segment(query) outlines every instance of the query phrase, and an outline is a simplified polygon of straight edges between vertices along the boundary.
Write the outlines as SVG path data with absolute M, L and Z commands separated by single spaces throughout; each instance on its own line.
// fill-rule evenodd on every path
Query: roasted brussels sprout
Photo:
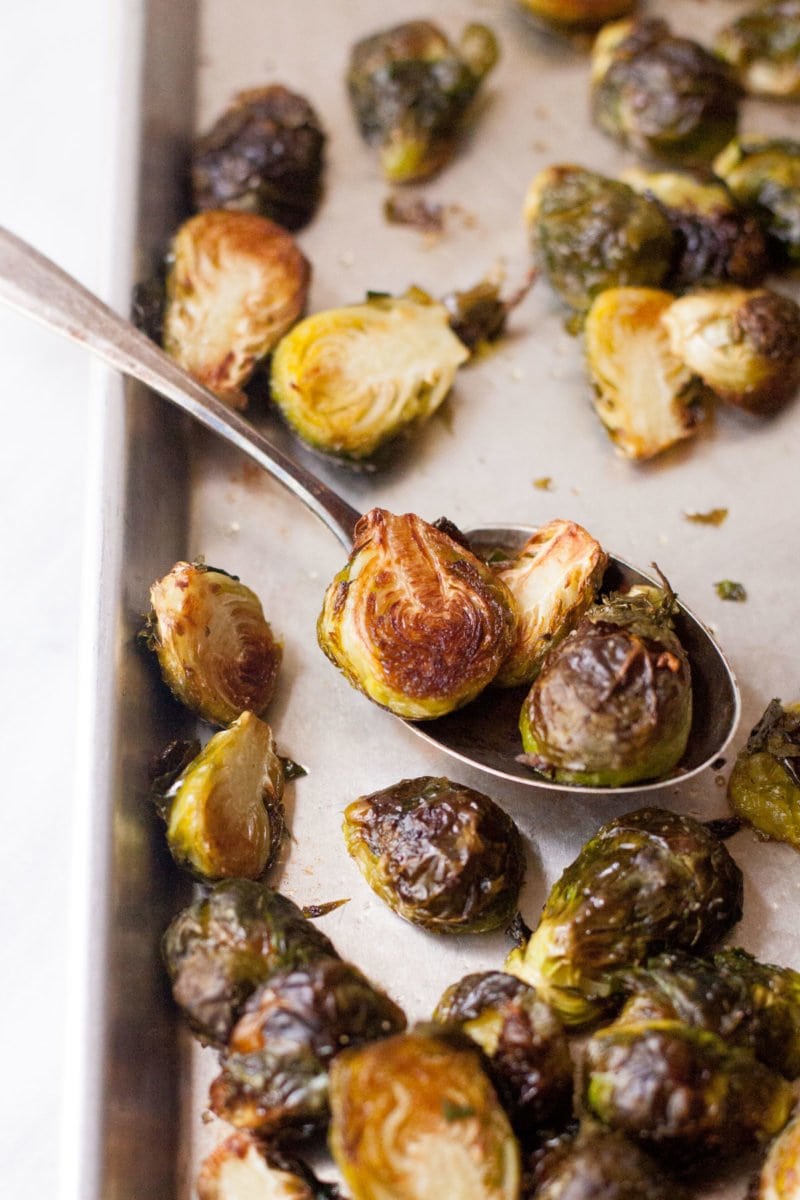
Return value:
M 151 612 L 148 623 L 148 640 L 157 655 L 164 680 L 181 703 L 212 724 L 227 726 L 247 710 L 261 716 L 272 698 L 282 655 L 257 596 L 234 576 L 202 564 L 180 562 L 150 589 Z
M 794 1101 L 791 1085 L 757 1061 L 749 1050 L 733 1047 L 716 1035 L 670 1019 L 615 1024 L 593 1034 L 582 1049 L 581 1094 L 585 1106 L 605 1124 L 676 1160 L 698 1160 L 707 1157 L 732 1157 L 756 1142 L 768 1140 L 786 1124 Z
M 773 699 L 738 755 L 728 783 L 728 799 L 735 813 L 767 837 L 787 842 L 800 850 L 800 702 L 784 706 L 779 699 Z
M 515 1126 L 522 1132 L 544 1127 L 553 1128 L 568 1117 L 571 1111 L 573 1083 L 572 1060 L 563 1026 L 549 1005 L 539 998 L 534 989 L 503 971 L 468 975 L 445 991 L 434 1013 L 434 1021 L 458 1028 L 480 1046 L 489 1060 L 493 1080 Z
M 337 958 L 315 958 L 300 966 L 274 973 L 249 999 L 230 1037 L 222 1072 L 210 1087 L 210 1109 L 237 1127 L 252 1130 L 271 1138 L 308 1133 L 325 1125 L 328 1117 L 328 1064 L 340 1050 L 398 1032 L 406 1026 L 404 1014 L 387 996 L 373 987 L 357 968 Z
M 320 198 L 325 137 L 316 112 L 304 98 L 280 84 L 240 92 L 207 133 L 194 143 L 192 155 L 192 182 L 194 206 L 198 209 L 234 209 L 260 214 L 291 230 L 298 230 L 312 218 Z
M 382 444 L 424 423 L 445 399 L 459 366 L 470 356 L 466 348 L 450 327 L 445 306 L 421 299 L 378 297 L 361 304 L 314 314 L 297 325 L 280 343 L 271 363 L 271 396 L 293 429 L 311 446 L 344 459 L 368 460 Z
M 360 40 L 352 49 L 347 76 L 349 93 L 361 134 L 369 144 L 377 146 L 384 177 L 397 184 L 426 178 L 441 169 L 454 154 L 463 118 L 483 78 L 495 65 L 499 52 L 494 34 L 484 25 L 474 23 L 465 28 L 456 48 L 436 25 L 423 19 L 402 24 Z
M 718 155 L 713 164 L 714 172 L 723 179 L 739 204 L 754 211 L 771 237 L 785 256 L 792 260 L 800 260 L 800 141 L 752 136 L 735 139 Z
M 727 281 L 747 286 L 759 283 L 767 273 L 770 265 L 766 241 L 757 218 L 737 207 L 726 187 L 719 181 L 702 180 L 687 173 L 675 172 L 651 172 L 638 168 L 628 168 L 621 178 L 639 193 L 654 199 L 660 204 L 673 230 L 675 247 L 672 264 L 666 281 L 671 288 L 684 289 L 694 284 Z
M 479 1052 L 470 1041 L 423 1027 L 369 1046 L 343 1052 L 332 1063 L 330 1087 L 332 1119 L 329 1139 L 332 1152 L 354 1200 L 375 1200 L 377 1196 L 400 1200 L 440 1200 L 445 1182 L 448 1200 L 518 1200 L 520 1171 L 518 1147 L 504 1112 L 482 1067 Z
M 248 1133 L 239 1131 L 231 1135 L 204 1160 L 197 1181 L 197 1200 L 334 1200 L 338 1193 L 328 1185 L 322 1184 L 305 1165 L 266 1145 Z
M 319 644 L 352 685 L 399 716 L 413 720 L 434 718 L 457 709 L 475 697 L 496 675 L 513 642 L 517 617 L 510 592 L 487 565 L 447 534 L 413 514 L 398 516 L 377 507 L 364 515 L 356 525 L 353 551 L 348 563 L 328 587 L 317 627 Z
M 686 1200 L 685 1190 L 674 1179 L 664 1176 L 657 1165 L 633 1142 L 622 1134 L 585 1122 L 576 1135 L 559 1137 L 538 1156 L 533 1170 L 533 1189 L 531 1199 L 540 1200 Z
M 508 922 L 514 913 L 524 873 L 524 853 L 521 835 L 511 818 L 485 794 L 446 779 L 427 776 L 406 780 L 358 799 L 346 807 L 343 827 L 347 848 L 374 892 L 402 918 L 431 932 L 444 933 L 483 932 Z
M 264 217 L 255 214 L 212 209 L 195 216 L 181 226 L 172 243 L 172 260 L 166 283 L 166 304 L 163 323 L 163 347 L 182 367 L 232 407 L 243 408 L 248 401 L 242 390 L 259 362 L 267 356 L 304 311 L 311 268 L 289 233 Z
M 163 940 L 163 957 L 172 983 L 173 997 L 202 1041 L 223 1047 L 246 1001 L 253 991 L 275 972 L 303 964 L 315 958 L 337 954 L 329 939 L 287 898 L 258 883 L 245 880 L 233 880 L 220 883 L 173 918 Z
M 670 293 L 656 289 L 621 287 L 608 289 L 599 295 L 588 312 L 585 327 L 586 362 L 594 390 L 594 407 L 618 452 L 625 457 L 638 461 L 650 459 L 693 435 L 703 418 L 702 398 L 704 390 L 699 378 L 674 351 L 666 320 L 674 299 Z
M 623 183 L 570 164 L 547 167 L 531 181 L 523 212 L 536 262 L 546 274 L 551 285 L 565 303 L 579 312 L 588 309 L 596 295 L 608 287 L 659 285 L 667 275 L 673 255 L 673 237 L 669 222 L 657 203 Z
M 521 7 L 539 23 L 556 31 L 573 32 L 596 29 L 607 22 L 621 18 L 630 14 L 636 6 L 637 0 L 519 0 Z
M 182 773 L 168 793 L 167 838 L 170 851 L 178 864 L 186 867 L 201 880 L 214 881 L 226 878 L 259 879 L 273 861 L 279 849 L 284 829 L 284 815 L 281 801 L 284 785 L 283 763 L 276 752 L 271 728 L 249 712 L 245 712 L 228 729 L 217 733 Z
M 592 110 L 595 121 L 602 130 L 640 154 L 684 165 L 706 164 L 736 133 L 740 88 L 726 65 L 693 40 L 672 35 L 666 22 L 652 18 L 619 21 L 603 27 L 597 38 L 592 54 Z
M 677 766 L 685 750 L 691 725 L 692 697 L 689 660 L 673 629 L 674 592 L 650 586 L 636 586 L 626 593 L 612 593 L 590 608 L 576 628 L 548 654 L 521 710 L 520 729 L 529 766 L 561 782 L 600 787 L 617 786 L 665 776 Z
M 510 561 L 498 564 L 495 569 L 513 596 L 519 615 L 515 644 L 494 680 L 495 685 L 512 686 L 531 682 L 538 672 L 545 654 L 573 628 L 594 599 L 607 565 L 607 556 L 597 541 L 580 525 L 566 520 L 553 520 L 537 530 Z
M 723 400 L 758 416 L 773 413 L 792 397 L 800 384 L 800 307 L 790 298 L 766 289 L 747 291 L 736 288 L 715 288 L 684 296 L 676 300 L 663 315 L 669 334 L 672 351 Z
M 715 42 L 715 52 L 734 68 L 744 89 L 751 94 L 780 97 L 800 97 L 800 2 L 796 0 L 767 0 L 743 14 L 720 31 Z
M 797 1200 L 800 1195 L 800 1115 L 796 1114 L 771 1144 L 757 1181 L 753 1183 L 748 1193 L 752 1200 Z
M 602 826 L 551 888 L 539 923 L 525 947 L 511 952 L 505 968 L 537 989 L 568 1025 L 584 1024 L 602 1015 L 618 986 L 612 974 L 623 967 L 642 962 L 664 947 L 702 952 L 713 946 L 742 916 L 743 875 L 722 842 L 696 820 L 663 809 L 645 808 L 615 819 Z

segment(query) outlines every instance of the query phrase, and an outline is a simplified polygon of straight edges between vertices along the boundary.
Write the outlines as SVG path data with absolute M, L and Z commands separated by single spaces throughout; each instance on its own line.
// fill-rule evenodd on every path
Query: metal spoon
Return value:
M 139 330 L 111 310 L 100 299 L 21 239 L 0 227 L 0 300 L 81 344 L 121 372 L 147 385 L 249 456 L 308 506 L 330 529 L 350 553 L 354 527 L 361 514 L 320 480 L 277 448 L 250 423 L 199 384 Z M 403 722 L 416 733 L 468 765 L 527 786 L 551 790 L 595 793 L 601 789 L 554 784 L 515 760 L 521 749 L 517 720 L 526 688 L 489 689 L 466 707 L 434 721 L 421 723 Z M 671 776 L 644 784 L 602 789 L 603 794 L 646 791 L 668 786 L 698 773 L 722 753 L 735 732 L 741 710 L 738 688 L 728 663 L 709 633 L 687 608 L 681 604 L 675 628 L 691 662 L 695 713 L 688 745 L 680 766 Z M 526 526 L 484 526 L 466 533 L 475 546 L 520 548 L 534 530 Z M 613 555 L 603 585 L 605 590 L 636 582 L 656 581 Z

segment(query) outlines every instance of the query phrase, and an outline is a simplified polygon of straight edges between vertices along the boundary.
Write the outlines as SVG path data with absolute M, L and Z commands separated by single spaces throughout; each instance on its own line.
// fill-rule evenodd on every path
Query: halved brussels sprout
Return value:
M 439 717 L 469 702 L 495 677 L 513 642 L 517 617 L 510 592 L 486 564 L 446 533 L 413 514 L 398 516 L 377 507 L 363 516 L 356 525 L 353 550 L 348 563 L 328 587 L 317 627 L 318 642 L 325 653 L 343 672 L 350 683 L 379 704 L 406 719 L 421 720 Z
M 258 883 L 245 880 L 231 880 L 216 885 L 209 894 L 198 899 L 175 917 L 164 935 L 162 949 L 175 1000 L 202 1041 L 223 1047 L 250 994 L 274 973 L 318 958 L 337 955 L 331 941 L 287 898 Z
M 250 998 L 231 1034 L 221 1073 L 210 1087 L 210 1108 L 236 1127 L 256 1131 L 268 1138 L 307 1134 L 325 1125 L 328 1117 L 328 1064 L 343 1049 L 398 1032 L 406 1027 L 404 1013 L 383 993 L 377 990 L 356 967 L 337 958 L 316 958 L 300 966 L 274 973 Z
M 639 193 L 655 199 L 661 206 L 674 232 L 675 251 L 667 282 L 671 288 L 683 289 L 699 282 L 729 281 L 747 286 L 759 283 L 767 273 L 770 264 L 765 237 L 755 216 L 739 209 L 725 186 L 719 181 L 702 180 L 690 174 L 679 172 L 653 172 L 634 167 L 623 171 L 622 179 Z
M 796 1113 L 770 1146 L 758 1178 L 751 1186 L 748 1195 L 754 1200 L 797 1200 L 800 1196 L 800 1114 Z
M 508 815 L 485 794 L 443 778 L 423 777 L 406 780 L 356 800 L 345 808 L 343 827 L 347 848 L 372 889 L 399 916 L 417 926 L 438 933 L 484 932 L 508 922 L 513 917 L 524 872 L 524 850 L 520 831 Z
M 733 1047 L 713 1033 L 665 1019 L 612 1025 L 593 1034 L 583 1047 L 581 1070 L 582 1101 L 598 1119 L 673 1160 L 696 1161 L 709 1157 L 733 1157 L 755 1143 L 767 1141 L 786 1125 L 794 1099 L 791 1085 L 757 1061 L 749 1050 Z
M 508 1120 L 484 1071 L 478 1049 L 469 1041 L 424 1026 L 377 1043 L 340 1054 L 331 1065 L 330 1093 L 332 1118 L 329 1139 L 332 1153 L 354 1200 L 441 1200 L 444 1187 L 449 1200 L 518 1200 L 520 1183 L 519 1150 Z
M 728 783 L 728 799 L 735 813 L 764 835 L 800 848 L 800 702 L 784 706 L 779 699 L 773 699 L 738 755 Z
M 784 138 L 772 138 L 749 135 L 734 140 L 714 159 L 713 170 L 726 183 L 738 204 L 755 211 L 767 232 L 788 259 L 800 260 L 800 141 Z
M 800 96 L 800 0 L 766 0 L 733 21 L 720 31 L 715 41 L 715 52 L 734 68 L 745 90 L 752 94 L 787 98 Z
M 152 610 L 148 622 L 148 641 L 158 658 L 164 681 L 181 702 L 209 723 L 226 726 L 248 710 L 260 716 L 269 704 L 275 688 L 282 652 L 272 633 L 258 597 L 236 577 L 198 563 L 178 562 L 167 575 L 153 585 L 150 592 Z
M 539 22 L 549 28 L 566 32 L 593 30 L 598 28 L 607 22 L 621 18 L 631 13 L 636 6 L 637 0 L 517 0 L 522 8 Z
M 673 592 L 649 586 L 638 586 L 625 593 L 612 593 L 590 609 L 575 629 L 548 654 L 521 710 L 520 729 L 529 766 L 561 782 L 600 787 L 620 786 L 666 775 L 678 765 L 686 747 L 692 718 L 692 692 L 689 660 L 672 627 L 676 599 Z
M 668 329 L 672 351 L 723 400 L 754 414 L 766 415 L 775 411 L 791 398 L 800 384 L 800 307 L 790 298 L 766 289 L 751 291 L 735 288 L 715 288 L 684 296 L 674 301 L 664 315 L 664 323 Z
M 248 1133 L 239 1131 L 229 1136 L 203 1162 L 196 1184 L 198 1200 L 335 1200 L 336 1194 L 332 1188 L 321 1183 L 304 1164 L 263 1143 Z
M 172 259 L 166 283 L 167 298 L 163 322 L 163 347 L 182 367 L 232 407 L 243 408 L 248 399 L 242 390 L 260 361 L 267 356 L 304 311 L 310 276 L 310 266 L 287 230 L 256 214 L 212 209 L 196 215 L 182 225 L 172 242 Z
M 247 711 L 227 729 L 216 734 L 179 777 L 167 795 L 167 841 L 174 859 L 202 880 L 214 881 L 226 878 L 260 879 L 276 857 L 284 831 L 284 815 L 281 801 L 284 785 L 284 770 L 269 726 Z
M 299 229 L 311 219 L 319 201 L 325 137 L 317 114 L 305 98 L 280 84 L 241 91 L 228 106 L 209 131 L 195 142 L 192 152 L 193 203 L 197 209 L 233 209 L 257 213 L 290 230 Z
M 574 165 L 556 165 L 541 171 L 530 183 L 523 212 L 536 262 L 545 272 L 552 287 L 566 304 L 579 312 L 588 309 L 596 295 L 609 287 L 659 285 L 667 275 L 673 255 L 673 237 L 669 222 L 656 202 L 637 193 L 628 185 Z
M 551 1007 L 541 999 L 533 988 L 504 972 L 488 972 L 466 976 L 445 991 L 434 1012 L 434 1020 L 450 1027 L 456 1027 L 480 1046 L 489 1060 L 493 1080 L 514 1124 L 522 1133 L 545 1127 L 551 1130 L 567 1118 L 571 1111 L 573 1084 L 572 1060 L 563 1026 Z
M 346 459 L 369 459 L 381 445 L 425 422 L 445 399 L 459 366 L 469 358 L 469 352 L 451 328 L 446 308 L 438 303 L 409 298 L 376 297 L 365 303 L 314 314 L 300 323 L 282 340 L 273 357 L 271 371 L 272 397 L 293 429 L 311 446 Z
M 585 324 L 586 363 L 594 390 L 594 407 L 619 453 L 636 461 L 648 460 L 695 434 L 704 415 L 702 405 L 703 387 L 694 371 L 674 350 L 667 321 L 674 299 L 669 292 L 645 288 L 610 288 L 599 295 L 590 309 Z
M 597 124 L 605 132 L 640 154 L 686 165 L 705 164 L 736 134 L 740 88 L 726 65 L 693 40 L 672 35 L 666 22 L 653 18 L 617 21 L 604 27 L 598 35 L 592 54 L 592 113 Z
M 378 148 L 384 178 L 399 184 L 424 179 L 439 170 L 453 157 L 463 119 L 481 82 L 498 60 L 499 49 L 493 32 L 482 24 L 467 25 L 456 47 L 434 23 L 420 19 L 392 27 L 357 42 L 351 53 L 347 78 L 350 97 L 362 136 Z
M 537 1158 L 534 1166 L 532 1196 L 537 1200 L 687 1200 L 687 1192 L 674 1178 L 664 1175 L 656 1164 L 631 1140 L 620 1133 L 585 1121 L 576 1134 L 560 1137 L 549 1144 Z
M 581 526 L 573 522 L 556 519 L 544 525 L 533 534 L 511 561 L 496 565 L 495 570 L 513 596 L 519 615 L 515 643 L 493 682 L 500 686 L 513 686 L 531 682 L 536 675 L 547 652 L 573 628 L 594 599 L 607 565 L 607 556 L 597 541 Z
M 511 952 L 505 969 L 534 987 L 568 1025 L 582 1025 L 602 1015 L 620 987 L 613 972 L 640 962 L 664 947 L 702 952 L 713 946 L 742 916 L 743 875 L 723 844 L 710 830 L 692 818 L 661 809 L 647 808 L 614 819 L 601 827 L 552 887 L 538 924 L 526 946 Z

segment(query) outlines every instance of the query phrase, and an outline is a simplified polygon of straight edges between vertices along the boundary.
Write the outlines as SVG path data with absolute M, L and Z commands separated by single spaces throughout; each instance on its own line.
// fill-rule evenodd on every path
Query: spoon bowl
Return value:
M 77 342 L 121 372 L 144 383 L 250 457 L 312 510 L 350 552 L 358 511 L 311 472 L 283 452 L 239 414 L 198 383 L 141 332 L 30 245 L 0 227 L 0 301 Z M 676 632 L 689 657 L 692 674 L 694 716 L 687 750 L 677 769 L 666 778 L 619 787 L 589 788 L 552 782 L 516 760 L 522 749 L 517 723 L 526 688 L 489 688 L 468 706 L 430 722 L 403 722 L 414 732 L 471 767 L 533 788 L 607 795 L 665 788 L 688 778 L 710 765 L 724 750 L 735 733 L 740 711 L 738 687 L 725 657 L 701 622 L 678 601 Z M 531 527 L 501 525 L 480 527 L 467 534 L 475 548 L 504 546 L 511 550 L 520 548 L 534 531 Z M 602 589 L 608 591 L 639 582 L 657 582 L 623 560 L 611 556 Z

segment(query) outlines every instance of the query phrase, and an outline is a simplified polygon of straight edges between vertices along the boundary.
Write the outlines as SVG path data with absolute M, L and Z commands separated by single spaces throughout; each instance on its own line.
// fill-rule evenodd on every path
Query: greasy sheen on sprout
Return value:
M 288 232 L 265 217 L 252 213 L 212 209 L 194 216 L 182 225 L 173 239 L 163 326 L 164 350 L 200 382 L 233 407 L 244 407 L 248 401 L 242 390 L 259 362 L 266 357 L 304 311 L 310 279 L 310 265 Z
M 507 1118 L 482 1067 L 479 1052 L 470 1042 L 427 1026 L 339 1055 L 331 1065 L 331 1108 L 330 1149 L 354 1200 L 375 1200 L 376 1196 L 400 1200 L 449 1200 L 518 1200 L 520 1183 L 519 1149 Z
M 512 596 L 488 566 L 454 539 L 414 514 L 396 515 L 377 507 L 363 516 L 356 525 L 353 550 L 348 563 L 328 587 L 316 630 L 320 646 L 353 686 L 397 715 L 412 720 L 433 719 L 469 703 L 494 678 L 514 639 L 516 619 Z
M 366 460 L 384 443 L 425 422 L 435 412 L 451 388 L 458 367 L 468 359 L 470 353 L 450 328 L 448 311 L 441 304 L 409 298 L 378 297 L 361 304 L 315 313 L 298 324 L 279 344 L 271 363 L 271 396 L 292 428 L 314 448 L 347 459 Z
M 763 0 L 757 6 L 745 12 L 721 30 L 715 39 L 715 52 L 735 70 L 745 90 L 751 94 L 782 98 L 800 98 L 800 0 Z
M 164 680 L 181 703 L 212 724 L 227 726 L 247 710 L 261 716 L 272 698 L 282 655 L 257 596 L 234 576 L 202 564 L 178 562 L 167 575 L 152 586 L 148 639 L 157 656 Z
M 800 140 L 749 135 L 731 141 L 714 160 L 713 171 L 724 180 L 738 204 L 755 213 L 783 258 L 796 261 L 800 258 Z

